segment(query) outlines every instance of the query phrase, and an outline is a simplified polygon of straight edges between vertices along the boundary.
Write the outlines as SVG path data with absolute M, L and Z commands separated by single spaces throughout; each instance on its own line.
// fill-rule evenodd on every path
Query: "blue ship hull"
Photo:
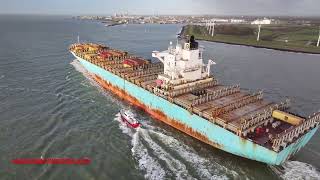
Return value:
M 318 126 L 299 138 L 295 143 L 291 144 L 279 152 L 274 151 L 265 147 L 259 145 L 247 139 L 242 138 L 218 125 L 214 124 L 203 118 L 195 114 L 191 114 L 189 111 L 154 94 L 116 75 L 77 56 L 73 52 L 73 54 L 80 62 L 89 73 L 95 77 L 99 77 L 99 84 L 104 83 L 110 85 L 111 89 L 117 89 L 134 99 L 138 100 L 140 104 L 147 108 L 147 112 L 151 114 L 155 112 L 162 115 L 162 118 L 157 118 L 165 123 L 170 125 L 204 142 L 222 150 L 238 156 L 265 163 L 272 165 L 280 165 L 301 149 L 310 140 L 317 130 Z

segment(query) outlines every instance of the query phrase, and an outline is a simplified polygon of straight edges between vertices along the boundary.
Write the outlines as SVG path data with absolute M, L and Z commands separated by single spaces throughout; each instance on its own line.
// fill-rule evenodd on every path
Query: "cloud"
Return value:
M 202 5 L 201 10 L 206 12 L 210 12 L 214 11 L 213 15 L 214 14 L 233 14 L 256 15 L 320 15 L 318 8 L 320 7 L 320 0 L 192 0 L 193 3 L 200 4 Z
M 127 11 L 130 13 L 141 14 L 194 14 L 237 15 L 297 15 L 320 16 L 320 0 L 160 0 L 89 0 L 56 0 L 52 1 L 46 0 L 0 0 L 1 4 L 0 9 L 0 13 L 34 13 L 69 14 L 110 14 Z

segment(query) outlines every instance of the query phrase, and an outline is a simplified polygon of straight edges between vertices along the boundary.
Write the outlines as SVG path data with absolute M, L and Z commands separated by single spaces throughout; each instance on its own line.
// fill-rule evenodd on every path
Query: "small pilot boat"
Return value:
M 129 112 L 131 111 L 126 111 L 122 110 L 120 111 L 121 119 L 122 121 L 132 128 L 136 128 L 140 126 L 140 124 L 135 118 L 133 114 L 134 113 Z

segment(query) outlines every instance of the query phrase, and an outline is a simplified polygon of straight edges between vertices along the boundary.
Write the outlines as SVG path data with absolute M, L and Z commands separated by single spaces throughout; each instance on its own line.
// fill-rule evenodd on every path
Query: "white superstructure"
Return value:
M 164 72 L 158 76 L 158 79 L 162 81 L 163 83 L 173 85 L 177 85 L 203 79 L 208 77 L 210 73 L 210 65 L 214 64 L 211 60 L 206 67 L 203 62 L 202 54 L 203 52 L 203 48 L 198 46 L 198 43 L 195 41 L 193 36 L 189 39 L 178 39 L 175 49 L 173 46 L 171 41 L 168 50 L 160 52 L 155 50 L 152 54 L 152 56 L 159 59 L 164 65 Z

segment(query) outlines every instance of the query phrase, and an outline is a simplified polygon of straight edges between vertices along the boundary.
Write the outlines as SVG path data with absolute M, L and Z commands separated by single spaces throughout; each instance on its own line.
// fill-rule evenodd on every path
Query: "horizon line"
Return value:
M 280 15 L 282 14 L 276 15 L 266 15 L 268 14 L 263 15 L 241 14 L 142 14 L 136 13 L 138 14 L 129 14 L 127 15 L 136 16 L 221 16 L 228 17 L 232 16 L 245 17 L 299 17 L 316 18 L 320 18 L 320 15 Z M 0 15 L 35 15 L 42 16 L 40 15 L 49 16 L 70 16 L 74 17 L 79 16 L 112 16 L 115 14 L 122 14 L 120 13 L 107 14 L 101 13 L 93 14 L 95 13 L 81 14 L 77 14 L 59 13 L 0 13 Z

